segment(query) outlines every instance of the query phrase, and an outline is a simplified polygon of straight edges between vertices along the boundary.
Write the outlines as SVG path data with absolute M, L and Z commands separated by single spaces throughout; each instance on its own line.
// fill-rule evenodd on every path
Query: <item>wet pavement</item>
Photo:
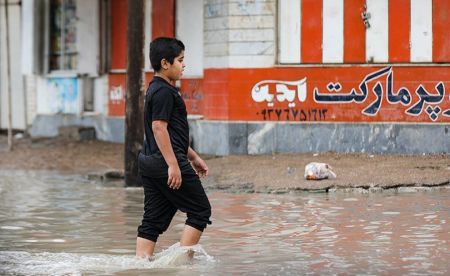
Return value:
M 373 193 L 362 193 L 339 191 L 332 193 L 299 193 L 282 195 L 262 194 L 227 194 L 212 190 L 208 191 L 213 209 L 212 225 L 206 229 L 195 258 L 191 263 L 177 257 L 178 248 L 176 244 L 183 227 L 184 214 L 177 214 L 168 231 L 161 237 L 157 247 L 158 257 L 152 262 L 134 259 L 135 234 L 142 215 L 143 190 L 139 188 L 123 188 L 120 183 L 104 183 L 88 181 L 85 176 L 73 174 L 62 174 L 51 171 L 26 171 L 0 170 L 0 275 L 87 275 L 109 274 L 124 275 L 235 275 L 266 275 L 381 274 L 448 275 L 450 271 L 450 190 L 447 186 L 419 191 L 407 188 Z

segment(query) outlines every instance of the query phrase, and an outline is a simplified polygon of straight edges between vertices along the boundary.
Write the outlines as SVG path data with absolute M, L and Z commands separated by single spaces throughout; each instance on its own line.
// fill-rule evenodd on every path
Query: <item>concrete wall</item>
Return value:
M 412 124 L 374 123 L 366 124 L 344 123 L 289 123 L 267 122 L 231 122 L 205 121 L 199 120 L 190 123 L 194 148 L 199 152 L 205 154 L 225 155 L 234 154 L 255 154 L 325 152 L 329 151 L 351 153 L 386 153 L 409 154 L 436 153 L 450 153 L 450 124 Z
M 28 131 L 31 137 L 54 137 L 58 136 L 58 128 L 62 126 L 73 126 L 77 125 L 82 126 L 88 126 L 95 127 L 97 139 L 107 141 L 120 143 L 124 143 L 124 134 L 125 130 L 124 119 L 123 117 L 108 117 L 100 115 L 85 116 L 81 116 L 65 114 L 57 114 L 53 115 L 38 115 L 36 116 L 32 126 Z
M 404 124 L 382 123 L 359 124 L 341 123 L 295 123 L 273 122 L 215 121 L 191 119 L 189 123 L 193 149 L 202 154 L 224 155 L 237 154 L 309 153 L 322 152 L 367 153 L 425 154 L 434 153 L 450 153 L 450 124 Z M 38 115 L 29 131 L 31 137 L 54 137 L 58 135 L 58 127 L 74 125 L 95 127 L 97 139 L 114 142 L 124 143 L 124 117 L 87 116 L 65 115 L 59 114 L 57 115 Z

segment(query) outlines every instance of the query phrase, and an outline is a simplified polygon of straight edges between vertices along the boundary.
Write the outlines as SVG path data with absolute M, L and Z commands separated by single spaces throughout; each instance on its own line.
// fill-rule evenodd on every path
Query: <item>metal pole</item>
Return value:
M 143 110 L 143 99 L 144 95 L 143 82 L 144 52 L 143 54 L 144 44 L 144 0 L 128 0 L 127 45 L 127 85 L 125 111 L 126 111 L 125 124 L 125 184 L 128 186 L 140 186 L 138 175 L 138 171 L 137 156 L 138 152 L 142 146 L 144 133 Z
M 5 23 L 6 29 L 5 33 L 6 37 L 6 48 L 7 70 L 7 96 L 8 118 L 8 151 L 12 151 L 13 147 L 12 132 L 12 100 L 11 83 L 10 60 L 10 56 L 9 33 L 9 21 L 8 4 L 8 0 L 5 0 L 5 15 L 6 25 Z

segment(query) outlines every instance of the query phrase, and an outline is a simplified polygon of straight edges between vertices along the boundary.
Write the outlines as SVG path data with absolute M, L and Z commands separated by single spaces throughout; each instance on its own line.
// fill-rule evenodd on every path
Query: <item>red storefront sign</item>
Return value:
M 446 67 L 361 67 L 353 66 L 351 67 L 313 67 L 253 69 L 209 69 L 205 75 L 204 85 L 206 118 L 213 119 L 272 121 L 311 121 L 336 122 L 450 122 L 450 69 Z

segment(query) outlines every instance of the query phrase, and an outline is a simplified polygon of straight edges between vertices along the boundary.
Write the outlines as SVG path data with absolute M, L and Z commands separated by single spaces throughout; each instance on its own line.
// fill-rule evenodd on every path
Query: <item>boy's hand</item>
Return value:
M 193 160 L 192 161 L 192 165 L 197 174 L 201 177 L 204 177 L 208 175 L 208 168 L 205 162 L 199 157 L 198 157 Z
M 168 184 L 170 188 L 175 189 L 179 189 L 181 185 L 182 181 L 181 172 L 178 165 L 173 165 L 175 166 L 169 166 L 168 171 L 168 180 L 167 184 Z

